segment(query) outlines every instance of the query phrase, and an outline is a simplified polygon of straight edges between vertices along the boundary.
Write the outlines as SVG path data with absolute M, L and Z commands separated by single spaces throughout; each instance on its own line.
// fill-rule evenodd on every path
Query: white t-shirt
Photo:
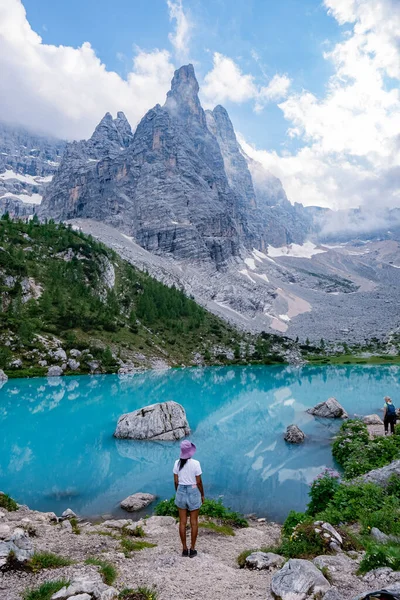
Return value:
M 179 483 L 181 485 L 196 485 L 196 476 L 200 476 L 202 473 L 200 462 L 196 460 L 191 458 L 189 459 L 181 470 L 179 470 L 179 459 L 175 462 L 173 470 L 174 474 L 178 475 Z

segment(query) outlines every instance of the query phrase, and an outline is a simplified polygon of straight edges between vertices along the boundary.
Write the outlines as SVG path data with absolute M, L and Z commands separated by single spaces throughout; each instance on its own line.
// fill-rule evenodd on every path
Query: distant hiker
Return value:
M 389 434 L 388 433 L 388 428 L 390 423 L 390 428 L 391 434 L 394 434 L 394 427 L 396 423 L 397 418 L 396 413 L 396 409 L 392 402 L 390 397 L 387 396 L 383 399 L 385 400 L 384 413 L 384 425 L 385 435 Z
M 202 480 L 201 476 L 202 472 L 200 462 L 192 458 L 196 450 L 196 446 L 188 440 L 183 440 L 180 446 L 180 458 L 175 462 L 173 470 L 176 494 L 175 503 L 179 510 L 179 532 L 183 547 L 182 556 L 188 556 L 192 558 L 198 554 L 195 548 L 198 531 L 198 522 L 199 510 L 204 500 L 204 493 Z M 191 545 L 190 550 L 188 550 L 186 538 L 186 530 L 188 511 L 190 516 L 191 536 Z

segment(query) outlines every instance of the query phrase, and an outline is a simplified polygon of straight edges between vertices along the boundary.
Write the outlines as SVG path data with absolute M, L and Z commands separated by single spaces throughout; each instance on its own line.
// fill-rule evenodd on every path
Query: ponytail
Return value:
M 183 468 L 189 459 L 190 458 L 181 458 L 179 461 L 179 471 Z

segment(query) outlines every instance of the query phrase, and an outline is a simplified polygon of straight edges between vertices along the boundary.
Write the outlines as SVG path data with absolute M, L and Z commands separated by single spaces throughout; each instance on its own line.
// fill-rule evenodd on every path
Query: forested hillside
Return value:
M 142 367 L 166 365 L 214 364 L 251 359 L 268 363 L 283 362 L 282 353 L 293 344 L 272 335 L 256 339 L 237 331 L 204 309 L 178 289 L 168 287 L 137 270 L 95 239 L 64 225 L 51 222 L 40 224 L 36 218 L 29 222 L 13 221 L 6 214 L 0 221 L 0 366 L 11 376 L 46 374 L 52 365 L 58 365 L 59 373 L 80 372 L 129 372 Z M 276 350 L 278 343 L 282 352 Z

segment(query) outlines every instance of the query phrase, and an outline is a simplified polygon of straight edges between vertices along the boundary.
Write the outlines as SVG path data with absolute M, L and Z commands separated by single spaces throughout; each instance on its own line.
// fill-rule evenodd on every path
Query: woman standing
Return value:
M 395 406 L 393 404 L 390 397 L 387 396 L 383 399 L 385 400 L 384 413 L 384 425 L 385 435 L 387 435 L 389 426 L 390 425 L 391 434 L 394 434 L 394 428 L 397 419 Z
M 192 458 L 196 450 L 196 446 L 188 440 L 181 441 L 180 452 L 180 458 L 175 462 L 173 470 L 176 494 L 175 503 L 179 510 L 179 532 L 183 547 L 182 556 L 188 556 L 192 558 L 198 554 L 195 548 L 198 531 L 198 520 L 199 510 L 204 500 L 204 493 L 201 475 L 202 473 L 200 462 Z M 191 536 L 191 543 L 190 552 L 187 546 L 186 535 L 186 528 L 188 512 L 190 516 Z

